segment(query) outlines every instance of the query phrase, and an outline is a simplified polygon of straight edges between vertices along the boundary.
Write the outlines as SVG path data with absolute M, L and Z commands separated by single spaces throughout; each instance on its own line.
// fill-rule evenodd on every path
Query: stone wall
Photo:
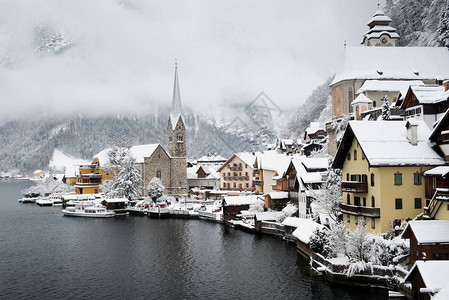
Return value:
M 166 192 L 169 194 L 174 194 L 178 195 L 181 194 L 185 194 L 188 192 L 187 183 L 187 162 L 185 157 L 171 157 L 171 184 Z
M 166 188 L 171 186 L 171 167 L 170 158 L 161 146 L 158 146 L 154 153 L 153 153 L 151 157 L 145 157 L 144 160 L 143 172 L 144 176 L 143 177 L 145 190 L 152 178 L 156 177 L 157 171 L 161 172 L 162 183 Z

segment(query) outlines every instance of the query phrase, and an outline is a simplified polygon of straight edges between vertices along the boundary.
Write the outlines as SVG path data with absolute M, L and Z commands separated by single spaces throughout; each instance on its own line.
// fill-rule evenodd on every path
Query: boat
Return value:
M 102 218 L 115 217 L 115 212 L 109 211 L 107 211 L 106 207 L 101 205 L 89 206 L 80 205 L 76 205 L 76 206 L 67 207 L 66 209 L 62 210 L 63 215 L 66 216 L 81 217 L 85 217 Z
M 37 199 L 38 201 L 39 197 L 26 197 L 18 199 L 18 202 L 21 203 L 35 203 Z
M 53 205 L 53 201 L 46 197 L 42 198 L 40 198 L 35 201 L 35 203 L 39 205 L 40 206 L 51 206 Z

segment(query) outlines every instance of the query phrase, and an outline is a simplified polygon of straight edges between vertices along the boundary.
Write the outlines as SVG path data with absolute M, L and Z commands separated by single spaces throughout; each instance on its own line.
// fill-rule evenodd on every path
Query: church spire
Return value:
M 180 116 L 182 116 L 181 102 L 179 85 L 178 76 L 178 64 L 176 60 L 175 65 L 175 69 L 174 86 L 173 93 L 172 106 L 170 114 L 171 124 L 172 122 L 172 127 L 173 129 L 176 125 Z

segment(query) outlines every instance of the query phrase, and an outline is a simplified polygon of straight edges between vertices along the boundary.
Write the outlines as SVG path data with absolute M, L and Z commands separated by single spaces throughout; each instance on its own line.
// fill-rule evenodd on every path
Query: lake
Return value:
M 170 219 L 154 219 L 132 216 L 104 219 L 75 218 L 63 217 L 60 207 L 40 207 L 34 204 L 21 204 L 16 200 L 21 197 L 20 191 L 33 183 L 26 181 L 0 181 L 0 299 L 47 298 L 95 299 L 102 298 L 166 299 L 387 299 L 387 291 L 333 285 L 316 275 L 310 274 L 307 263 L 298 256 L 295 245 L 286 243 L 281 238 L 265 235 L 254 235 L 219 224 L 200 220 Z

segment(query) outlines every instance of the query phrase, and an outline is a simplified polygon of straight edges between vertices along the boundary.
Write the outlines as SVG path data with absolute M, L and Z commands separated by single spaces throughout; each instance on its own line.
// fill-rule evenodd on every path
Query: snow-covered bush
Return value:
M 394 237 L 392 240 L 386 239 L 379 235 L 372 235 L 370 239 L 371 241 L 370 246 L 371 248 L 369 258 L 370 256 L 370 260 L 373 264 L 387 266 L 391 265 L 394 261 L 394 258 L 397 257 L 407 255 L 409 252 L 407 245 L 403 239 L 399 237 Z
M 350 261 L 355 262 L 361 261 L 368 262 L 370 258 L 371 240 L 368 235 L 366 226 L 362 224 L 359 224 L 354 231 L 350 230 L 347 233 L 347 243 L 346 248 L 347 252 L 346 253 L 350 260 Z
M 263 212 L 264 210 L 264 202 L 260 201 L 258 201 L 250 205 L 248 211 L 254 213 Z
M 147 187 L 147 191 L 149 196 L 154 202 L 159 198 L 161 197 L 165 188 L 162 183 L 161 179 L 156 177 L 153 177 Z
M 383 103 L 381 107 L 382 111 L 382 120 L 389 120 L 390 118 L 391 113 L 389 104 L 388 97 L 385 95 L 383 98 Z
M 282 209 L 282 213 L 280 216 L 277 221 L 280 222 L 281 222 L 287 218 L 292 216 L 298 211 L 298 207 L 294 204 L 293 203 L 289 203 Z
M 332 250 L 329 239 L 329 234 L 327 230 L 321 230 L 317 228 L 316 228 L 310 238 L 309 245 L 312 250 L 316 253 L 318 253 L 326 257 L 332 252 Z
M 23 190 L 22 193 L 23 195 L 28 194 L 39 194 L 40 196 L 44 196 L 48 195 L 52 193 L 65 193 L 74 192 L 75 188 L 66 184 L 59 180 L 55 180 L 52 178 L 48 178 L 28 188 Z

